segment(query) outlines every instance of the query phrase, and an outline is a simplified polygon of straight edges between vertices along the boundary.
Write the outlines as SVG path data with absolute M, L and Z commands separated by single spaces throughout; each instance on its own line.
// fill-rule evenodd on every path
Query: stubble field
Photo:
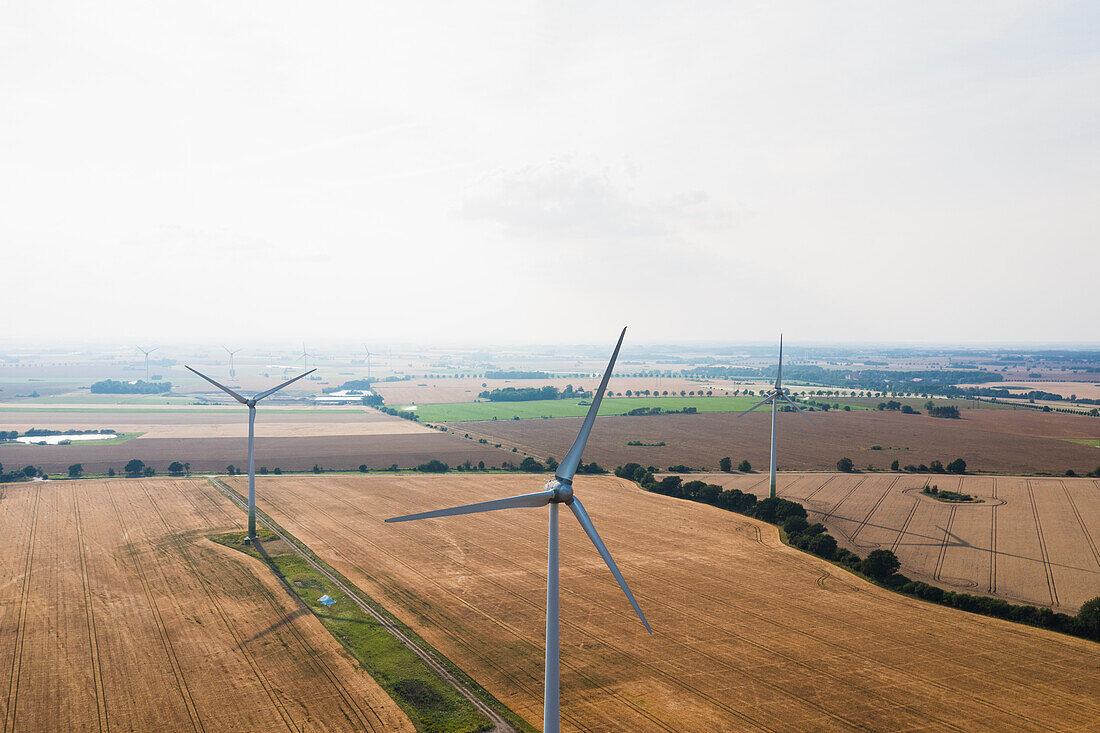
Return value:
M 562 726 L 569 730 L 963 730 L 1086 729 L 1100 719 L 1100 648 L 1095 643 L 912 600 L 868 584 L 827 563 L 781 545 L 775 528 L 711 507 L 645 493 L 630 483 L 609 477 L 578 477 L 577 490 L 656 631 L 648 637 L 600 558 L 567 512 L 562 516 Z M 428 640 L 507 705 L 537 725 L 541 716 L 547 510 L 513 510 L 392 525 L 382 524 L 385 517 L 538 490 L 540 476 L 291 477 L 265 478 L 258 483 L 259 505 L 326 560 Z
M 902 574 L 957 592 L 1004 597 L 1009 602 L 1046 606 L 1074 616 L 1083 602 L 1100 595 L 1100 532 L 1100 481 L 1089 479 L 907 475 L 807 474 L 788 473 L 778 475 L 777 495 L 803 504 L 810 513 L 809 522 L 823 522 L 841 545 L 864 557 L 873 549 L 893 550 L 902 563 Z M 706 474 L 688 476 L 766 497 L 767 473 L 754 475 Z M 982 503 L 946 503 L 921 494 L 919 490 L 933 483 L 941 490 L 959 491 L 981 499 Z
M 0 665 L 0 715 L 4 731 L 81 730 L 413 730 L 405 715 L 323 628 L 309 610 L 295 603 L 264 565 L 205 540 L 205 533 L 239 529 L 242 514 L 203 480 L 156 479 L 0 485 Z

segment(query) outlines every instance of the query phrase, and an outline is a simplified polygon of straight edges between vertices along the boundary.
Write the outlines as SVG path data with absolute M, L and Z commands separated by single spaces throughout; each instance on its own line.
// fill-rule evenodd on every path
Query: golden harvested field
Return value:
M 562 726 L 568 730 L 634 731 L 853 730 L 1085 730 L 1100 720 L 1100 644 L 909 599 L 866 583 L 832 565 L 780 544 L 776 528 L 715 508 L 646 493 L 624 480 L 581 476 L 576 487 L 656 632 L 648 637 L 595 550 L 567 512 L 562 519 Z M 507 705 L 537 725 L 541 716 L 547 510 L 512 510 L 391 525 L 381 522 L 385 517 L 539 490 L 542 476 L 264 477 L 259 488 L 261 506 L 317 553 L 417 631 Z
M 1100 480 L 1078 479 L 889 474 L 885 475 L 783 473 L 777 476 L 777 495 L 802 503 L 810 513 L 809 520 L 823 522 L 841 545 L 864 556 L 873 549 L 890 549 L 901 559 L 903 575 L 951 590 L 980 595 L 997 595 L 1011 602 L 1047 606 L 1074 616 L 1083 602 L 1100 595 Z M 767 496 L 767 475 L 693 474 L 688 477 Z M 920 494 L 920 489 L 933 483 L 942 489 L 967 493 L 983 500 L 981 504 L 951 504 Z
M 4 731 L 105 730 L 413 730 L 404 714 L 323 628 L 308 610 L 296 603 L 265 566 L 204 539 L 205 533 L 240 529 L 243 514 L 204 481 L 156 479 L 0 485 L 0 715 Z

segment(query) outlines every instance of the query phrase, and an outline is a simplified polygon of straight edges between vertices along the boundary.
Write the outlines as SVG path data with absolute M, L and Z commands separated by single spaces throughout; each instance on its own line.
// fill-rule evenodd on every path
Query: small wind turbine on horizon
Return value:
M 808 420 L 812 424 L 814 423 L 806 414 L 788 395 L 781 382 L 782 376 L 782 359 L 783 341 L 781 333 L 780 340 L 779 357 L 776 382 L 765 398 L 737 417 L 740 418 L 767 403 L 771 403 L 772 412 L 771 417 L 769 498 L 776 498 L 776 426 L 777 404 L 779 398 L 784 399 Z
M 570 509 L 605 562 L 648 632 L 653 633 L 636 600 L 580 501 L 575 495 L 572 483 L 597 414 L 625 334 L 624 328 L 581 428 L 571 448 L 556 470 L 554 478 L 546 483 L 542 491 L 508 498 L 386 519 L 387 523 L 476 513 L 509 508 L 537 508 L 549 505 L 547 604 L 545 640 L 544 693 L 544 733 L 558 733 L 560 724 L 559 517 L 559 505 L 564 504 Z
M 135 347 L 145 355 L 145 368 L 146 382 L 150 382 L 149 360 L 150 354 L 159 349 L 159 347 L 155 347 L 147 350 L 139 346 Z
M 305 344 L 303 342 L 302 350 L 302 354 L 300 358 L 303 362 L 303 370 L 308 369 L 308 357 L 314 357 L 314 362 L 316 366 L 316 356 L 308 353 L 306 350 Z
M 188 369 L 228 394 L 249 409 L 248 458 L 248 473 L 249 481 L 248 504 L 248 535 L 245 541 L 250 542 L 256 539 L 255 508 L 255 463 L 254 440 L 254 426 L 256 415 L 256 405 L 259 401 L 284 388 L 316 370 L 307 371 L 273 388 L 257 394 L 250 398 L 246 398 L 229 388 L 221 384 L 191 367 L 184 365 Z
M 231 350 L 227 347 L 223 345 L 223 349 L 229 354 L 229 364 L 230 368 L 229 373 L 230 378 L 234 379 L 236 378 L 235 369 L 234 355 L 239 352 L 241 348 L 235 350 Z
M 367 381 L 369 382 L 371 379 L 371 353 L 368 346 L 364 344 L 364 348 L 366 353 L 367 361 Z

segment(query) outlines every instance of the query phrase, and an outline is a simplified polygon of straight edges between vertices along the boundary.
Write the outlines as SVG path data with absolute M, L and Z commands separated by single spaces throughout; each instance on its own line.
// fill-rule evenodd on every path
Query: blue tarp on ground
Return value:
M 319 600 L 320 603 L 324 605 L 329 606 L 333 605 L 336 601 L 326 594 L 322 596 Z

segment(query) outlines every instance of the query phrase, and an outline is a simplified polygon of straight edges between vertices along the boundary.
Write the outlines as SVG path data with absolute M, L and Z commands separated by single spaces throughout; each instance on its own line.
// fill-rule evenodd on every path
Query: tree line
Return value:
M 159 394 L 171 391 L 173 385 L 169 382 L 146 382 L 140 379 L 132 383 L 108 379 L 94 383 L 91 387 L 91 393 L 96 394 Z

